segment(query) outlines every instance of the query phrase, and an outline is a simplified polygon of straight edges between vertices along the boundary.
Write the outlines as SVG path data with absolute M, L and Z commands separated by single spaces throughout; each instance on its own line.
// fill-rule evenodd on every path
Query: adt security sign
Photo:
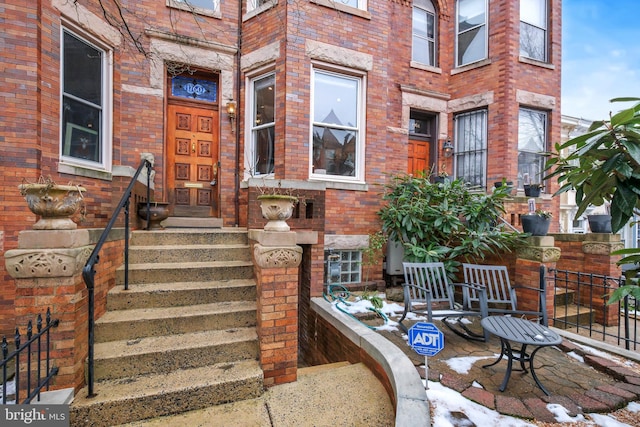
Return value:
M 418 354 L 426 356 L 434 356 L 444 348 L 444 335 L 433 323 L 419 322 L 411 327 L 408 331 L 408 341 L 410 345 Z

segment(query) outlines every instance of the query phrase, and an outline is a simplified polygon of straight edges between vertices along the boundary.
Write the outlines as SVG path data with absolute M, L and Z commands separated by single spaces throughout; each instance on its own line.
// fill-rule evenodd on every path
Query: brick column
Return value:
M 621 268 L 615 263 L 622 258 L 620 255 L 612 255 L 611 252 L 624 248 L 620 234 L 591 233 L 587 233 L 582 244 L 582 248 L 584 256 L 584 265 L 590 268 L 585 272 L 617 278 L 621 276 Z M 618 325 L 620 317 L 617 304 L 605 305 L 608 296 L 605 300 L 594 297 L 593 302 L 596 313 L 595 321 L 606 326 L 613 326 Z
M 58 375 L 53 380 L 52 389 L 71 388 L 78 390 L 84 381 L 84 360 L 87 354 L 87 307 L 86 303 L 87 291 L 81 276 L 81 271 L 93 248 L 90 242 L 90 232 L 84 228 L 75 230 L 30 230 L 19 232 L 18 249 L 10 250 L 5 253 L 5 262 L 7 271 L 15 280 L 16 286 L 15 309 L 17 324 L 23 329 L 28 321 L 46 313 L 47 308 L 51 309 L 52 319 L 59 319 L 59 326 L 51 330 L 51 358 L 59 369 Z
M 540 266 L 543 265 L 547 268 L 555 268 L 556 264 L 560 257 L 561 253 L 560 249 L 555 246 L 555 242 L 553 236 L 533 236 L 528 238 L 528 245 L 522 248 L 518 249 L 515 270 L 515 285 L 525 286 L 538 288 L 540 281 Z M 539 293 L 533 290 L 521 289 L 516 290 L 518 305 L 518 309 L 526 311 L 539 311 Z M 547 279 L 546 286 L 546 310 L 550 325 L 552 324 L 553 314 L 554 282 Z
M 269 232 L 261 230 L 250 230 L 249 239 L 256 241 L 253 246 L 254 267 L 257 285 L 257 329 L 260 351 L 260 361 L 264 374 L 265 387 L 295 381 L 297 377 L 298 341 L 298 293 L 299 271 L 303 251 L 301 247 L 296 245 L 296 232 Z

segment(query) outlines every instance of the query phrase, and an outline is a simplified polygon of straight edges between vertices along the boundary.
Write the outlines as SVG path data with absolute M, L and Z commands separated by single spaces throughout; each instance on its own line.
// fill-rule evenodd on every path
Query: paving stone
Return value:
M 638 399 L 640 396 L 640 384 L 620 383 L 618 383 L 618 387 L 625 390 L 635 394 L 634 400 Z
M 462 394 L 465 397 L 473 401 L 490 409 L 495 409 L 495 395 L 487 390 L 477 387 L 472 386 L 463 391 Z
M 572 400 L 581 408 L 583 412 L 606 412 L 609 408 L 606 404 L 600 401 L 586 395 L 586 393 L 576 393 L 569 396 L 568 397 Z
M 575 418 L 578 414 L 582 414 L 581 408 L 571 399 L 565 396 L 551 395 L 553 396 L 545 396 L 541 399 L 549 404 L 557 404 L 562 406 L 566 410 L 568 415 Z
M 465 390 L 470 387 L 472 383 L 470 379 L 454 373 L 443 373 L 443 374 L 440 380 L 443 386 L 453 389 L 461 393 Z
M 637 396 L 636 393 L 626 390 L 622 387 L 623 383 L 619 383 L 612 385 L 605 385 L 597 387 L 596 390 L 602 391 L 610 394 L 619 396 L 626 400 L 626 401 L 630 401 L 635 400 Z
M 507 415 L 528 419 L 532 419 L 533 415 L 525 405 L 522 400 L 517 398 L 498 395 L 496 395 L 496 410 L 502 414 Z
M 585 395 L 599 401 L 603 403 L 608 410 L 612 409 L 616 410 L 626 405 L 627 400 L 623 397 L 615 394 L 608 393 L 604 391 L 596 389 L 585 391 Z
M 525 406 L 533 415 L 533 417 L 536 421 L 553 423 L 557 421 L 555 418 L 554 414 L 550 412 L 547 408 L 547 403 L 539 398 L 530 398 L 523 401 Z

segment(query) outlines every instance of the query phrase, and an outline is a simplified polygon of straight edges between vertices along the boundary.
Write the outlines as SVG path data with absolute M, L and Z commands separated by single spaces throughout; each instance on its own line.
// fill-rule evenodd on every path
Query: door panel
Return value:
M 427 176 L 431 169 L 432 165 L 430 161 L 430 142 L 428 141 L 410 139 L 408 146 L 408 173 L 416 175 L 420 172 L 424 172 Z
M 219 189 L 217 183 L 218 164 L 219 160 L 218 127 L 218 112 L 212 109 L 168 104 L 167 131 L 167 184 L 169 195 L 169 200 L 173 206 L 174 216 L 219 216 Z

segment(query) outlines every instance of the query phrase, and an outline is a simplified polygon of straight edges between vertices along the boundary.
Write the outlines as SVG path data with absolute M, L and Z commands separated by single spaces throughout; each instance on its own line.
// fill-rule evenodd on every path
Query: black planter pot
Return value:
M 522 215 L 520 218 L 524 233 L 529 233 L 533 236 L 543 236 L 547 235 L 549 228 L 550 224 L 550 220 L 542 217 L 538 215 Z
M 611 220 L 611 215 L 605 214 L 595 214 L 593 215 L 588 215 L 587 217 L 589 225 L 591 232 L 596 233 L 612 233 Z
M 523 185 L 524 189 L 525 196 L 532 197 L 539 197 L 541 193 L 541 188 L 537 186 L 525 185 L 524 186 Z
M 513 182 L 511 181 L 506 181 L 507 193 L 508 194 L 512 194 L 513 188 Z M 502 187 L 502 181 L 498 181 L 494 182 L 494 188 L 498 188 Z
M 154 230 L 163 229 L 161 222 L 169 217 L 169 202 L 151 202 L 149 206 L 149 230 Z M 147 215 L 147 206 L 146 202 L 139 202 L 137 205 L 137 213 L 140 218 L 144 221 L 144 227 L 146 227 Z

